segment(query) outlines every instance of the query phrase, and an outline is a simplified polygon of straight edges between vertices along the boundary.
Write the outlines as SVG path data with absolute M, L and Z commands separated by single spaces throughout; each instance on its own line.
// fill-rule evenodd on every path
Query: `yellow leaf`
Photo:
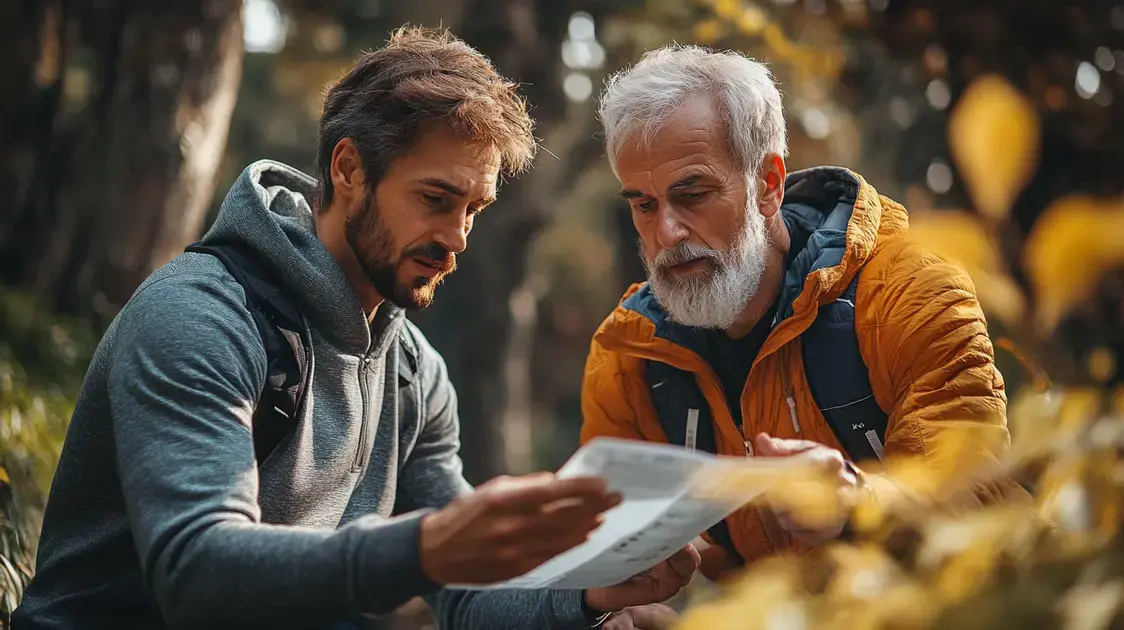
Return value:
M 986 75 L 974 81 L 958 101 L 949 121 L 949 141 L 952 155 L 965 182 L 967 190 L 976 208 L 985 216 L 993 220 L 1004 218 L 1009 212 L 1015 198 L 1027 184 L 1037 164 L 1039 139 L 1039 123 L 1037 113 L 1030 101 L 1004 78 L 993 75 Z
M 1058 431 L 1063 395 L 1056 392 L 1025 390 L 1014 395 L 1008 408 L 1008 423 L 1012 440 L 1010 454 L 1015 461 L 1023 461 L 1039 457 L 1056 447 L 1059 436 Z
M 1098 388 L 1082 387 L 1075 387 L 1066 390 L 1062 397 L 1059 412 L 1059 427 L 1078 429 L 1085 427 L 1097 419 L 1104 400 L 1104 392 Z
M 1120 385 L 1115 388 L 1111 394 L 1110 401 L 1110 407 L 1111 413 L 1121 416 L 1124 416 L 1124 385 Z
M 0 483 L 6 484 L 10 484 L 10 479 L 6 471 L 3 467 L 0 467 Z
M 999 248 L 977 218 L 967 212 L 948 210 L 911 213 L 909 232 L 910 236 L 933 253 L 964 268 L 976 284 L 979 299 L 984 310 L 1008 323 L 1016 323 L 1021 320 L 1025 309 L 1025 302 L 1022 292 L 1007 273 L 999 255 Z
M 1124 600 L 1124 581 L 1118 578 L 1102 583 L 1083 583 L 1075 585 L 1060 598 L 1056 606 L 1064 620 L 1062 627 L 1068 630 L 1098 630 L 1110 627 Z
M 790 476 L 782 482 L 775 485 L 767 491 L 764 498 L 772 509 L 787 513 L 792 520 L 801 526 L 812 529 L 824 528 L 841 521 L 845 516 L 846 507 L 839 491 L 838 480 L 832 476 L 818 471 L 810 471 L 806 474 Z
M 1097 383 L 1106 383 L 1117 373 L 1117 367 L 1115 351 L 1109 348 L 1102 346 L 1098 346 L 1090 351 L 1086 358 L 1086 367 L 1089 374 Z
M 741 10 L 741 4 L 740 0 L 713 0 L 713 5 L 714 11 L 718 16 L 730 19 L 736 19 Z
M 724 33 L 724 27 L 723 23 L 716 19 L 709 19 L 697 23 L 694 28 L 694 38 L 699 44 L 708 45 L 716 43 Z
M 735 22 L 742 33 L 747 35 L 754 36 L 760 34 L 770 22 L 767 16 L 758 6 L 749 6 L 744 9 Z
M 768 630 L 793 627 L 802 628 L 811 625 L 804 623 L 806 611 L 800 598 L 801 584 L 799 566 L 793 558 L 773 557 L 754 564 L 751 570 L 728 586 L 724 595 L 720 599 L 688 609 L 683 616 L 681 624 L 676 627 L 681 630 Z
M 1024 245 L 1023 264 L 1036 297 L 1036 320 L 1043 333 L 1051 331 L 1075 304 L 1091 297 L 1104 272 L 1124 262 L 1124 239 L 1120 236 L 1124 228 L 1124 202 L 1117 200 L 1102 200 L 1084 195 L 1071 195 L 1055 200 L 1034 223 Z

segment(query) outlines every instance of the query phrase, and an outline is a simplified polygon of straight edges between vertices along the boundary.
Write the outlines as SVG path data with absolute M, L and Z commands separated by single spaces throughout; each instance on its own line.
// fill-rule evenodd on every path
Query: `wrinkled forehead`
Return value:
M 715 167 L 723 167 L 734 163 L 734 157 L 729 149 L 726 119 L 712 99 L 705 95 L 689 97 L 665 115 L 633 122 L 621 131 L 621 135 L 616 139 L 612 157 L 618 177 L 623 180 L 631 172 L 668 173 L 694 163 L 709 164 Z
M 416 181 L 443 181 L 461 194 L 474 199 L 493 199 L 496 194 L 501 166 L 501 152 L 494 144 L 472 141 L 448 130 L 440 129 L 421 135 L 406 153 L 392 165 L 392 169 Z

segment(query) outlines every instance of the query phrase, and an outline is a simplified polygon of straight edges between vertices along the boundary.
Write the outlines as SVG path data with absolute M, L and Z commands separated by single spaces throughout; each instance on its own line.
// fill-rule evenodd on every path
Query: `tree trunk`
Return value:
M 448 362 L 450 375 L 458 391 L 465 476 L 474 485 L 509 470 L 503 418 L 526 418 L 529 409 L 509 409 L 504 365 L 530 363 L 508 353 L 513 323 L 512 304 L 527 307 L 525 300 L 510 299 L 526 282 L 529 256 L 534 239 L 549 220 L 550 196 L 539 194 L 548 183 L 556 158 L 542 151 L 532 171 L 503 185 L 496 203 L 476 225 L 469 242 L 471 248 L 460 258 L 459 269 L 439 290 L 434 305 L 414 318 Z M 458 34 L 492 60 L 502 74 L 521 82 L 537 123 L 536 136 L 547 138 L 564 118 L 565 101 L 560 92 L 560 46 L 566 34 L 570 7 L 557 0 L 471 0 L 464 8 Z
M 241 0 L 120 0 L 91 7 L 61 1 L 42 13 L 58 12 L 58 33 L 44 33 L 42 48 L 54 38 L 59 55 L 56 83 L 40 90 L 40 100 L 54 105 L 41 114 L 41 121 L 10 154 L 30 153 L 33 167 L 15 172 L 11 160 L 0 158 L 0 181 L 28 182 L 26 191 L 8 185 L 0 189 L 0 203 L 13 210 L 11 223 L 0 224 L 0 254 L 5 264 L 5 282 L 33 290 L 55 310 L 83 314 L 93 311 L 109 314 L 126 301 L 141 280 L 199 235 L 214 189 L 215 176 L 225 145 L 241 75 L 242 53 Z M 19 103 L 4 102 L 21 96 L 6 90 L 0 101 L 0 111 L 12 111 Z M 51 88 L 66 94 L 51 101 Z

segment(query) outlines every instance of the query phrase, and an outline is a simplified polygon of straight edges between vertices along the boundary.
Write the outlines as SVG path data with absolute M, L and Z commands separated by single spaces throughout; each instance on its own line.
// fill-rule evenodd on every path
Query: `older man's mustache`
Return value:
M 651 263 L 653 269 L 662 271 L 674 266 L 693 261 L 703 259 L 709 260 L 717 266 L 722 262 L 723 257 L 721 252 L 695 244 L 685 242 L 678 245 L 673 248 L 662 250 Z

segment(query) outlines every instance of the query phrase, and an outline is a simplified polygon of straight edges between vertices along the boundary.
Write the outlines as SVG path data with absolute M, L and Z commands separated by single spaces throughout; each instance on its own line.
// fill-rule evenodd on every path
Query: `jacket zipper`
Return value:
M 768 544 L 775 550 L 781 549 L 780 542 L 783 538 L 779 525 L 767 506 L 759 506 L 754 509 L 765 533 Z M 782 371 L 782 385 L 786 391 L 786 403 L 790 403 L 790 417 L 799 432 L 799 424 L 795 414 L 795 401 L 787 384 L 787 379 Z M 704 367 L 702 373 L 703 377 L 726 398 L 716 373 L 700 359 Z M 740 430 L 746 457 L 755 457 L 751 439 L 747 439 L 744 433 L 747 419 L 743 418 L 743 422 Z M 633 346 L 635 356 L 652 360 L 662 361 L 674 365 L 678 364 L 674 361 L 669 361 L 659 354 L 641 351 L 637 352 Z M 783 344 L 774 352 L 782 352 L 786 350 L 787 345 Z M 759 354 L 751 368 L 761 361 L 763 357 Z M 604 344 L 606 348 L 612 348 L 615 343 Z M 630 348 L 630 344 L 620 344 L 625 348 Z M 776 332 L 775 326 L 770 336 Z M 782 367 L 785 362 L 781 356 Z
M 787 376 L 786 368 L 787 364 L 787 350 L 781 358 L 779 367 L 783 393 L 785 397 L 785 401 L 788 408 L 791 421 L 794 430 L 797 434 L 801 433 L 801 426 L 798 419 L 795 401 L 792 388 Z
M 774 550 L 780 550 L 779 542 L 781 534 L 779 530 L 779 525 L 768 506 L 764 505 L 755 508 L 758 519 L 766 536 L 766 539 L 770 547 Z M 746 439 L 743 433 L 743 440 L 745 451 L 745 457 L 750 458 L 755 457 L 751 439 Z M 743 420 L 743 432 L 745 424 Z
M 367 446 L 367 437 L 369 417 L 368 409 L 369 403 L 368 381 L 369 369 L 371 360 L 369 356 L 364 356 L 359 365 L 359 374 L 361 398 L 361 421 L 358 444 L 352 468 L 353 473 L 362 472 Z

